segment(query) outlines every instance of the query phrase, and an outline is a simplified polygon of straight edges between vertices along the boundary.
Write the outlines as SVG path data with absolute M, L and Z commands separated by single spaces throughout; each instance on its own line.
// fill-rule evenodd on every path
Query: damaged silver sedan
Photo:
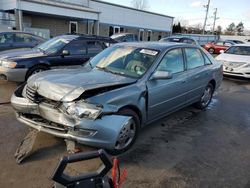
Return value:
M 136 139 L 140 128 L 171 113 L 188 105 L 195 104 L 198 108 L 203 109 L 207 107 L 211 100 L 215 89 L 218 88 L 222 80 L 222 66 L 200 47 L 186 44 L 163 43 L 152 42 L 148 43 L 127 43 L 117 44 L 105 50 L 96 56 L 87 64 L 83 68 L 76 70 L 55 70 L 43 72 L 35 75 L 30 78 L 27 83 L 17 89 L 12 97 L 11 102 L 16 112 L 19 121 L 35 129 L 55 136 L 72 140 L 82 144 L 104 148 L 116 154 L 124 152 L 132 146 Z

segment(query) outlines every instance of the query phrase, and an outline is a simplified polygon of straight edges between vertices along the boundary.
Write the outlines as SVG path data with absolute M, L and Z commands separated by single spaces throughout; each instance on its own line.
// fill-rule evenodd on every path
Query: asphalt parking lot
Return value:
M 124 188 L 139 187 L 137 188 L 152 187 L 161 187 L 165 188 L 180 187 L 218 187 L 246 188 L 250 187 L 250 149 L 249 145 L 250 141 L 250 80 L 238 81 L 228 79 L 224 79 L 223 83 L 218 91 L 209 107 L 206 111 L 200 111 L 190 107 L 186 108 L 171 115 L 166 118 L 151 125 L 142 130 L 137 142 L 131 150 L 119 157 L 122 168 L 126 168 L 128 175 L 123 186 Z M 57 164 L 59 157 L 66 153 L 65 146 L 63 141 L 46 135 L 41 135 L 40 140 L 44 141 L 38 144 L 33 154 L 21 165 L 17 165 L 14 158 L 15 151 L 19 143 L 28 131 L 25 126 L 16 121 L 12 108 L 8 105 L 0 105 L 0 167 L 1 171 L 0 178 L 0 187 L 17 187 L 21 188 L 46 187 L 52 187 L 53 183 L 50 179 L 52 173 Z M 82 168 L 86 170 L 90 170 L 94 168 L 96 161 L 83 166 L 77 166 L 75 170 L 78 171 Z M 86 152 L 92 148 L 83 147 Z

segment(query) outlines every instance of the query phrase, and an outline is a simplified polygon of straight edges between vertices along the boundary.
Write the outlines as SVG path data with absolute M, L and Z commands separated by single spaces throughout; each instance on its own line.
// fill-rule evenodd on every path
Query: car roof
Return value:
M 12 34 L 17 33 L 26 34 L 31 35 L 36 37 L 43 38 L 39 36 L 32 33 L 26 32 L 15 30 L 10 30 L 8 31 L 4 31 L 0 32 L 0 34 L 10 33 L 14 33 Z
M 182 38 L 186 39 L 190 39 L 195 40 L 193 38 L 184 36 L 172 36 L 168 37 L 165 37 L 161 39 L 166 39 L 170 38 L 170 39 L 174 38 L 173 39 L 177 38 L 175 39 L 184 39 Z
M 131 34 L 134 35 L 136 34 L 125 32 L 123 33 L 118 33 L 111 35 L 114 36 L 123 36 Z
M 106 42 L 112 43 L 116 43 L 118 42 L 114 40 L 109 37 L 95 35 L 81 34 L 66 34 L 62 35 L 56 37 L 70 38 L 70 39 L 74 37 L 76 38 L 74 39 L 90 40 L 100 40 Z
M 115 45 L 122 46 L 128 46 L 140 48 L 146 48 L 153 49 L 161 51 L 165 50 L 169 48 L 176 47 L 198 47 L 196 46 L 191 44 L 181 43 L 165 42 L 161 42 L 155 41 L 157 42 L 131 42 L 119 43 Z

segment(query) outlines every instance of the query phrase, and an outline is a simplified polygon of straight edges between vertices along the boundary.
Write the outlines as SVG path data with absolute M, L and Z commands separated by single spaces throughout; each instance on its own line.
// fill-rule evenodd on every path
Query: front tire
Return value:
M 133 110 L 129 109 L 121 109 L 118 113 L 118 115 L 131 116 L 132 118 L 121 130 L 116 142 L 115 148 L 112 150 L 108 150 L 109 153 L 113 155 L 117 155 L 125 152 L 126 151 L 134 144 L 138 134 L 138 132 L 140 125 L 140 120 L 138 116 Z
M 200 97 L 200 101 L 195 104 L 196 108 L 201 109 L 205 109 L 210 103 L 212 99 L 214 91 L 214 87 L 210 82 L 206 87 L 201 98 Z
M 29 69 L 26 75 L 25 80 L 26 80 L 31 76 L 37 73 L 48 70 L 48 67 L 47 67 L 43 65 L 37 65 Z
M 214 54 L 215 50 L 214 48 L 209 48 L 208 51 L 210 54 Z

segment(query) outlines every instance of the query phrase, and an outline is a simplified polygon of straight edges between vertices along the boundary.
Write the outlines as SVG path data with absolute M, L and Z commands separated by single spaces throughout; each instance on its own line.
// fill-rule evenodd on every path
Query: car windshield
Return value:
M 41 44 L 36 47 L 37 48 L 47 54 L 52 54 L 56 53 L 60 50 L 67 44 L 72 40 L 78 37 L 76 36 L 70 35 L 66 37 L 61 37 L 61 36 L 53 38 Z
M 138 78 L 144 75 L 151 66 L 157 57 L 160 51 L 152 49 L 140 48 L 128 46 L 121 46 L 117 45 L 106 49 L 93 58 L 90 62 L 91 66 L 101 70 L 129 77 Z
M 228 54 L 243 55 L 250 56 L 250 46 L 232 46 L 227 50 L 226 49 L 225 53 Z

